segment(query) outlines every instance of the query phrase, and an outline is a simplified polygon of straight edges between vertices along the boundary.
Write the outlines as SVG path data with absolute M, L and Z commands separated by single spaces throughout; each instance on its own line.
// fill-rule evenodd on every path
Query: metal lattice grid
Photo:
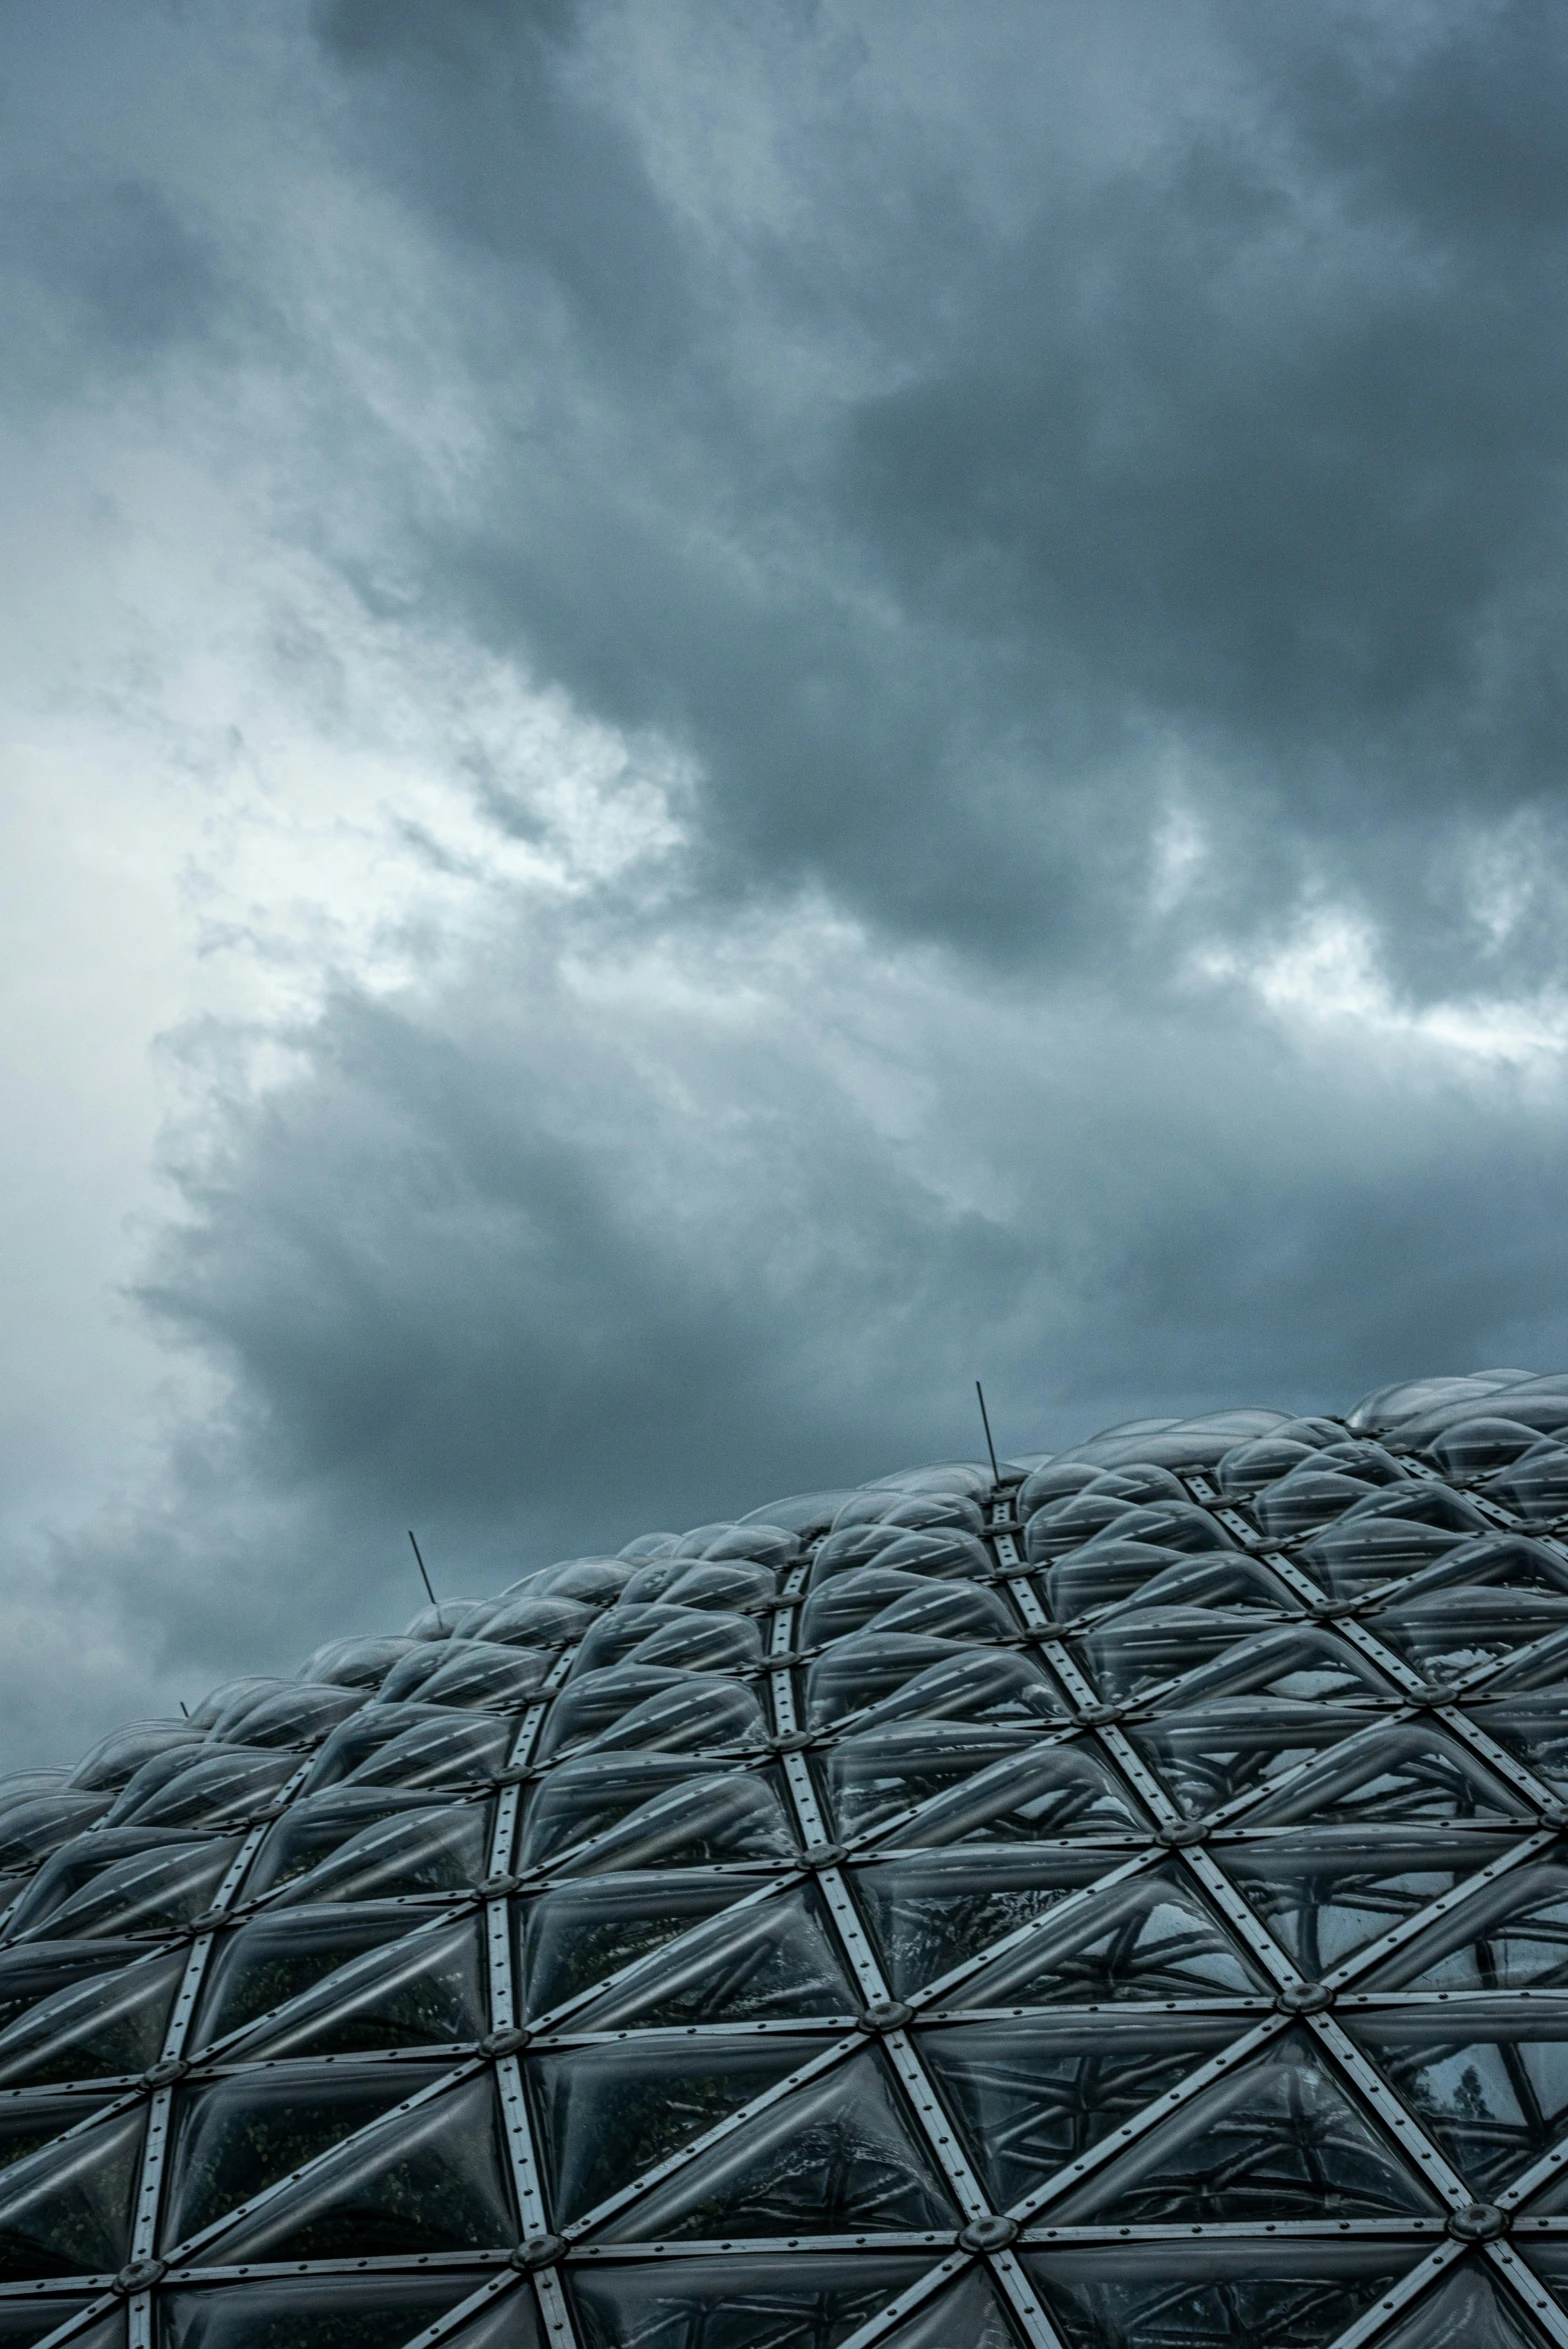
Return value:
M 1511 1372 L 1383 1392 L 1340 1421 L 1249 1411 L 1113 1431 L 1072 1453 L 1003 1470 L 951 1463 L 532 1573 L 494 1600 L 431 1606 L 399 1637 L 334 1642 L 290 1681 L 235 1682 L 183 1721 L 136 1725 L 63 1773 L 0 1787 L 0 2344 L 191 2349 L 609 2349 L 935 2349 L 946 2343 L 1198 2349 L 1247 2334 L 1285 2349 L 1568 2343 L 1568 1547 L 1568 1381 Z

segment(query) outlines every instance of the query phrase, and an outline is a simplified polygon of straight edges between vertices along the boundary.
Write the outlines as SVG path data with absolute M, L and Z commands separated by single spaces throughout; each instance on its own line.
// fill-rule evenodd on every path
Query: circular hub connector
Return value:
M 857 2021 L 861 2029 L 874 2033 L 900 2029 L 912 2019 L 914 2010 L 907 2004 L 891 1998 L 882 1998 L 871 2001 Z
M 1334 2001 L 1334 1993 L 1327 1985 L 1317 1982 L 1306 1982 L 1287 1986 L 1278 1993 L 1274 2003 L 1278 2010 L 1288 2014 L 1307 2015 L 1320 2013 L 1331 2007 Z
M 1020 2230 L 1017 2222 L 1002 2215 L 988 2215 L 972 2222 L 962 2230 L 957 2239 L 961 2249 L 977 2253 L 998 2251 L 1007 2248 L 1017 2237 Z
M 529 2045 L 532 2035 L 529 2029 L 519 2026 L 491 2032 L 479 2042 L 479 2053 L 488 2058 L 500 2058 L 517 2052 Z
M 516 2248 L 509 2256 L 509 2265 L 526 2272 L 551 2266 L 557 2263 L 568 2247 L 564 2238 L 553 2233 L 534 2237 Z
M 159 2282 L 167 2270 L 167 2262 L 156 2258 L 149 2258 L 133 2262 L 120 2270 L 113 2280 L 111 2288 L 115 2293 L 128 2296 L 150 2289 Z
M 1456 2239 L 1465 2242 L 1485 2242 L 1497 2239 L 1508 2230 L 1508 2216 L 1495 2205 L 1477 2202 L 1467 2205 L 1450 2216 L 1447 2222 L 1447 2232 Z

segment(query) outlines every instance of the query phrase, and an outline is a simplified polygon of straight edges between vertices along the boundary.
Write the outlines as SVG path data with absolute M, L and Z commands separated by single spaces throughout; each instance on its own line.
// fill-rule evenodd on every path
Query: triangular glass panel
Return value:
M 1098 1628 L 1145 1610 L 1207 1608 L 1277 1614 L 1299 1614 L 1299 1602 L 1262 1561 L 1236 1551 L 1182 1559 L 1159 1573 L 1100 1620 Z
M 761 1662 L 761 1634 L 755 1618 L 728 1611 L 699 1609 L 675 1603 L 629 1604 L 624 1600 L 599 1618 L 574 1658 L 570 1677 L 574 1682 L 596 1670 L 635 1665 L 721 1673 L 738 1673 Z
M 1361 1987 L 1421 1990 L 1568 1990 L 1568 1866 L 1559 1863 L 1521 1866 L 1482 1888 L 1373 1971 Z
M 193 2052 L 202 2050 L 298 1997 L 351 1960 L 390 1941 L 406 1938 L 418 1920 L 396 1904 L 342 1904 L 317 1909 L 275 1908 L 256 1915 L 238 1929 L 222 1936 L 210 1960 L 192 2043 Z
M 1148 1827 L 1132 1800 L 1087 1741 L 1046 1742 L 1004 1729 L 931 1723 L 873 1732 L 848 1739 L 829 1756 L 829 1799 L 840 1833 L 855 1834 L 918 1803 L 925 1807 L 891 1833 L 889 1845 L 944 1845 L 966 1840 L 1035 1841 L 1051 1837 L 1144 1834 Z
M 952 1990 L 950 2004 L 968 2009 L 1002 2005 L 1078 2004 L 1257 1994 L 1268 1986 L 1259 1969 L 1174 1861 L 1091 1894 L 1059 1917 L 1050 1917 L 1019 1944 Z
M 165 2253 L 351 2134 L 363 2128 L 428 2083 L 431 2075 L 401 2065 L 365 2067 L 279 2064 L 253 2068 L 180 2090 L 160 2240 Z
M 12 2281 L 53 2276 L 113 2273 L 128 2257 L 146 2114 L 141 2107 L 52 2143 L 0 2170 L 0 2280 Z
M 604 1835 L 616 1824 L 659 1797 L 717 1776 L 733 1776 L 740 1784 L 771 1783 L 769 1772 L 751 1769 L 717 1773 L 713 1761 L 694 1756 L 641 1754 L 597 1756 L 571 1760 L 553 1769 L 533 1793 L 524 1821 L 517 1865 L 531 1869 L 552 1863 L 588 1840 Z
M 1252 1614 L 1178 1605 L 1150 1608 L 1122 1603 L 1103 1615 L 1091 1627 L 1069 1636 L 1075 1662 L 1099 1694 L 1109 1701 L 1121 1702 L 1176 1677 L 1257 1630 Z M 1141 1583 L 1130 1598 L 1136 1598 L 1147 1586 Z
M 631 1751 L 704 1752 L 761 1737 L 764 1726 L 757 1700 L 748 1688 L 718 1676 L 650 1666 L 625 1666 L 590 1673 L 570 1685 L 551 1707 L 540 1741 L 540 1759 L 567 1752 L 607 1754 Z
M 248 1899 L 305 1877 L 350 1842 L 378 1826 L 399 1820 L 426 1820 L 435 1808 L 451 1818 L 453 1835 L 465 1853 L 477 1846 L 482 1853 L 487 1845 L 491 1806 L 487 1801 L 433 1798 L 427 1793 L 377 1788 L 335 1787 L 295 1802 L 269 1831 L 246 1875 L 245 1890 Z
M 1430 1680 L 1451 1683 L 1554 1634 L 1568 1645 L 1568 1594 L 1505 1590 L 1493 1586 L 1439 1591 L 1383 1608 L 1369 1623 L 1376 1636 Z
M 66 2133 L 94 2117 L 115 2099 L 113 2091 L 103 2090 L 85 2097 L 66 2091 L 31 2093 L 24 2091 L 0 2098 L 0 2187 L 4 2184 L 4 2172 L 13 2164 L 55 2142 Z
M 957 2227 L 962 2221 L 904 2109 L 881 2052 L 869 2046 L 842 2065 L 782 2099 L 616 2216 L 600 2240 L 681 2240 L 829 2233 L 912 2232 Z
M 782 2036 L 690 2039 L 650 2034 L 625 2041 L 530 2057 L 525 2073 L 536 2120 L 540 2152 L 551 2183 L 551 2206 L 557 2225 L 572 2223 L 822 2052 L 823 2042 Z
M 92 1977 L 101 1977 L 147 1957 L 146 1945 L 104 1937 L 78 1942 L 46 1940 L 0 1949 L 0 2030 L 8 2027 L 45 1999 L 58 1995 Z
M 473 2292 L 473 2274 L 405 2273 L 394 2275 L 315 2275 L 229 2282 L 215 2288 L 163 2291 L 158 2295 L 161 2349 L 400 2349 Z
M 1328 2349 L 1396 2283 L 1421 2254 L 1386 2242 L 1256 2239 L 1239 2242 L 1211 2236 L 1194 2241 L 1118 2242 L 1114 2249 L 1064 2246 L 1022 2256 L 1025 2269 L 1066 2349 L 1234 2349 L 1238 2343 L 1258 2343 L 1261 2349 Z
M 1561 2141 L 1568 2115 L 1568 2000 L 1504 1998 L 1467 2000 L 1450 2008 L 1424 2006 L 1347 2014 L 1346 2025 L 1476 2195 L 1488 2201 Z
M 168 2016 L 186 1968 L 186 1952 L 180 1949 L 69 1987 L 35 2004 L 0 2033 L 0 2086 L 115 2077 L 142 2071 L 159 2058 Z
M 1320 1824 L 1378 1821 L 1448 1820 L 1511 1824 L 1529 1816 L 1527 1806 L 1500 1777 L 1439 1729 L 1415 1721 L 1377 1729 L 1335 1753 L 1324 1755 L 1288 1786 L 1247 1813 L 1248 1826 L 1282 1824 L 1310 1818 Z
M 290 1750 L 227 1748 L 199 1752 L 194 1761 L 181 1751 L 156 1757 L 139 1771 L 116 1800 L 107 1817 L 113 1824 L 132 1823 L 146 1827 L 179 1827 L 198 1823 L 210 1828 L 254 1816 L 298 1768 L 299 1754 Z
M 878 2349 L 952 2349 L 960 2342 L 964 2349 L 1016 2349 L 1020 2337 L 995 2286 L 984 2272 L 975 2268 L 886 2336 Z
M 1519 1592 L 1568 1593 L 1568 1559 L 1544 1542 L 1522 1535 L 1491 1533 L 1463 1543 L 1407 1581 L 1397 1595 L 1400 1605 L 1453 1585 Z
M 573 2029 L 600 2031 L 633 2025 L 645 2029 L 668 2025 L 855 2014 L 861 2003 L 839 1965 L 815 1889 L 800 1888 L 784 1895 L 733 1909 L 689 1931 L 644 1962 L 623 1983 L 573 2013 Z
M 586 2349 L 626 2349 L 627 2344 L 667 2349 L 824 2349 L 843 2341 L 930 2270 L 934 2254 L 877 2257 L 873 2252 L 826 2254 L 803 2248 L 767 2253 L 620 2263 L 599 2268 L 580 2263 L 569 2270 L 572 2305 Z
M 436 1928 L 413 1933 L 342 1966 L 295 1999 L 262 2016 L 225 2045 L 225 2057 L 345 2054 L 476 2042 L 486 2028 L 477 1919 L 470 1916 Z
M 1294 2030 L 1204 2090 L 1051 2210 L 1058 2223 L 1217 2223 L 1428 2215 L 1437 2207 L 1430 2190 L 1383 2131 L 1331 2072 L 1313 2037 Z
M 1496 1833 L 1485 1829 L 1385 1828 L 1374 1823 L 1365 1826 L 1303 1827 L 1278 1831 L 1254 1842 L 1234 1841 L 1223 1847 L 1223 1864 L 1228 1878 L 1286 1948 L 1305 1979 L 1318 1980 L 1499 1857 Z
M 503 2278 L 492 2285 L 488 2299 L 448 2336 L 451 2349 L 547 2349 L 548 2338 L 533 2290 L 524 2279 Z
M 72 2338 L 69 2349 L 126 2349 L 128 2334 L 128 2304 L 121 2302 Z M 4 2334 L 9 2349 L 14 2340 L 17 2349 L 23 2349 L 23 2342 L 41 2342 L 47 2335 L 41 2327 L 26 2333 Z M 41 2311 L 35 2307 L 27 2313 L 36 2320 Z M 50 2312 L 51 2317 L 60 2304 L 55 2303 Z
M 1356 1597 L 1384 1582 L 1415 1574 L 1449 1558 L 1487 1532 L 1485 1521 L 1464 1497 L 1435 1484 L 1388 1490 L 1363 1510 L 1357 1510 L 1318 1534 L 1301 1551 L 1298 1562 L 1336 1598 Z
M 890 1990 L 895 1997 L 906 1998 L 1106 1874 L 1119 1857 L 1086 1847 L 961 1844 L 940 1849 L 882 1857 L 854 1870 L 854 1887 L 879 1949 Z
M 697 1870 L 636 1872 L 584 1878 L 558 1887 L 529 1906 L 521 1935 L 521 1979 L 529 2020 L 540 2017 L 721 1911 L 731 1909 L 752 1887 L 732 1876 Z
M 1501 1664 L 1487 1679 L 1488 1696 L 1499 1692 L 1530 1691 L 1561 1685 L 1568 1677 L 1568 1633 L 1554 1633 Z
M 1480 2264 L 1468 2261 L 1459 2271 L 1446 2276 L 1431 2293 L 1422 2296 L 1403 2319 L 1378 2337 L 1377 2349 L 1548 2349 L 1548 2337 L 1505 2288 Z
M 320 1902 L 368 1902 L 463 1890 L 475 1885 L 485 1876 L 487 1860 L 487 1819 L 484 1805 L 439 1805 L 400 1813 L 365 1826 L 281 1892 L 279 1906 Z
M 1347 1642 L 1323 1627 L 1298 1622 L 1263 1633 L 1234 1645 L 1208 1663 L 1190 1672 L 1171 1693 L 1171 1701 L 1184 1706 L 1244 1696 L 1268 1697 L 1315 1704 L 1389 1694 L 1388 1679 Z
M 508 2165 L 493 2075 L 488 2071 L 410 2111 L 395 2110 L 327 2155 L 317 2166 L 205 2240 L 203 2262 L 230 2265 L 277 2261 L 440 2253 L 505 2247 L 517 2240 L 517 2225 L 507 2184 Z
M 1189 1554 L 1179 1547 L 1133 1538 L 1115 1538 L 1093 1548 L 1077 1550 L 1059 1559 L 1040 1579 L 1049 1612 L 1057 1623 L 1068 1623 L 1081 1616 L 1127 1598 Z
M 1118 2016 L 1110 2029 L 1103 2018 L 1074 2016 L 1017 2018 L 984 2025 L 921 2030 L 920 2052 L 964 2130 L 967 2147 L 997 2209 L 1007 2209 L 1173 2088 L 1251 2025 L 1246 2018 L 1135 2013 Z
M 1554 1788 L 1568 1788 L 1568 1681 L 1559 1676 L 1568 1664 L 1568 1653 L 1558 1659 L 1558 1674 L 1549 1685 L 1523 1691 L 1512 1689 L 1498 1696 L 1493 1683 L 1482 1700 L 1469 1699 L 1466 1709 L 1477 1726 Z
M 923 1717 L 1048 1724 L 1063 1717 L 1064 1705 L 1035 1663 L 1019 1655 L 924 1634 L 871 1632 L 837 1643 L 812 1666 L 808 1675 L 807 1716 L 811 1727 L 827 1727 L 851 1715 L 863 1717 L 864 1727 Z
M 707 1863 L 779 1862 L 794 1858 L 797 1844 L 771 1775 L 734 1769 L 688 1778 L 639 1805 L 600 1834 L 584 1849 L 563 1856 L 557 1864 L 563 1875 L 660 1867 L 695 1868 Z
M 68 1855 L 57 1854 L 18 1903 L 7 1928 L 11 1937 L 89 1938 L 101 1932 L 127 1936 L 167 1936 L 206 1911 L 240 1848 L 238 1839 L 168 1841 L 160 1836 L 155 1844 L 142 1829 L 127 1831 L 143 1848 L 102 1857 L 109 1863 L 97 1867 L 74 1887 L 62 1864 Z M 108 1846 L 114 1830 L 92 1839 Z
M 1366 1728 L 1366 1714 L 1351 1708 L 1264 1695 L 1225 1698 L 1166 1714 L 1147 1724 L 1130 1725 L 1126 1734 L 1188 1817 L 1200 1817 L 1261 1789 L 1328 1748 Z

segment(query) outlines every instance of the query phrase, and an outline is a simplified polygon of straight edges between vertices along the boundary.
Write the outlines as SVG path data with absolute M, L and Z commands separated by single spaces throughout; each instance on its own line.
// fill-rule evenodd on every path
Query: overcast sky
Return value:
M 1050 1449 L 1121 1417 L 1244 1402 L 1336 1407 L 1401 1374 L 1568 1364 L 1568 901 L 1563 770 L 1568 696 L 1568 14 L 1551 0 L 620 0 L 4 0 L 0 8 L 0 893 L 3 953 L 0 1761 L 67 1761 L 102 1727 L 412 1611 L 411 1523 L 444 1592 L 492 1589 L 532 1565 L 978 1446 L 972 1380 L 984 1376 L 1003 1449 Z

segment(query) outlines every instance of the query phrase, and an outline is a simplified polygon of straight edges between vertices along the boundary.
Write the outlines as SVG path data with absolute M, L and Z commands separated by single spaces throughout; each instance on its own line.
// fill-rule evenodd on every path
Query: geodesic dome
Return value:
M 400 1636 L 335 1641 L 288 1679 L 234 1682 L 184 1720 L 138 1723 L 74 1769 L 0 1782 L 0 2349 L 437 2349 L 1004 2349 L 1196 2349 L 1245 2337 L 1274 2349 L 1513 2349 L 1568 2340 L 1568 1558 L 1568 1380 L 1501 1371 L 1381 1391 L 1340 1421 L 1253 1410 L 1115 1429 L 1059 1457 L 1003 1467 L 947 1463 L 530 1573 L 496 1598 L 430 1607 Z

